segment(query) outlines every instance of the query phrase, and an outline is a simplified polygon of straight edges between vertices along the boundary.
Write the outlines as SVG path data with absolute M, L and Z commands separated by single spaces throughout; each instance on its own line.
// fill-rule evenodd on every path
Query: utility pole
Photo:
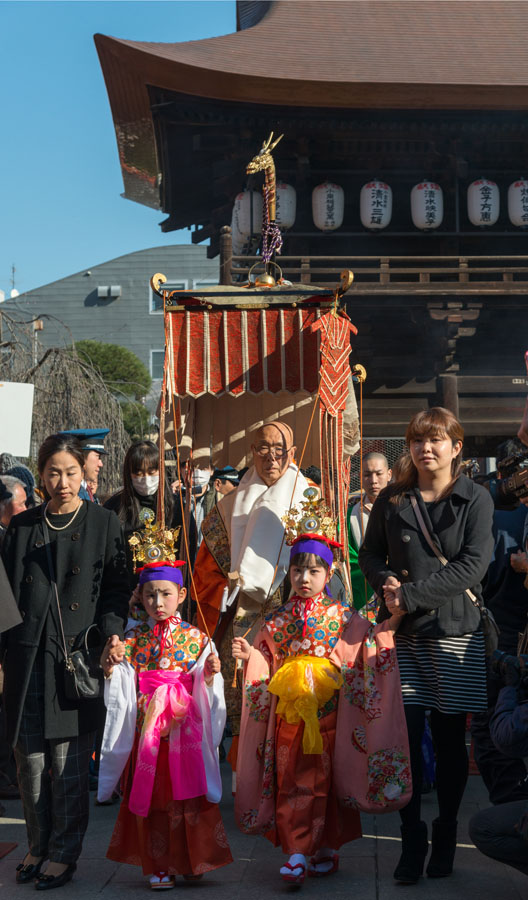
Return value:
M 38 341 L 37 332 L 42 331 L 44 327 L 43 319 L 38 319 L 33 322 L 33 366 L 36 366 L 38 362 Z

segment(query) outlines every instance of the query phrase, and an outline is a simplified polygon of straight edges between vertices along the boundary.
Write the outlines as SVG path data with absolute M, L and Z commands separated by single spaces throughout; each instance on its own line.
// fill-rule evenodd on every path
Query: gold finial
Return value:
M 352 367 L 351 371 L 354 378 L 358 383 L 362 383 L 366 380 L 367 374 L 365 367 L 360 364 L 357 364 Z
M 287 544 L 292 544 L 296 538 L 303 534 L 310 534 L 322 536 L 330 540 L 335 540 L 337 530 L 335 521 L 331 516 L 330 510 L 321 497 L 318 487 L 310 486 L 303 493 L 304 500 L 299 507 L 293 507 L 281 518 L 285 525 L 285 539 Z
M 271 132 L 269 138 L 263 142 L 263 144 L 260 150 L 252 159 L 247 166 L 246 171 L 247 174 L 254 174 L 268 167 L 273 165 L 273 161 L 271 153 L 283 137 L 282 133 L 272 144 L 273 132 Z
M 138 566 L 163 560 L 174 562 L 177 558 L 175 547 L 181 529 L 167 529 L 155 522 L 155 516 L 152 510 L 144 507 L 140 510 L 139 519 L 144 528 L 143 532 L 134 532 L 128 540 L 129 545 L 132 550 L 133 556 L 134 572 Z
M 155 293 L 160 293 L 161 284 L 167 283 L 167 278 L 164 274 L 160 273 L 156 273 L 151 277 L 150 281 L 150 285 L 152 289 Z

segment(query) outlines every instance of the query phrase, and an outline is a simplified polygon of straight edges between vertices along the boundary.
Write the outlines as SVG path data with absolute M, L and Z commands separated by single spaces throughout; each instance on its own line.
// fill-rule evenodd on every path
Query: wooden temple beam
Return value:
M 439 405 L 449 410 L 455 415 L 458 420 L 459 416 L 459 403 L 457 381 L 457 374 L 444 373 L 438 376 L 437 383 L 438 389 Z

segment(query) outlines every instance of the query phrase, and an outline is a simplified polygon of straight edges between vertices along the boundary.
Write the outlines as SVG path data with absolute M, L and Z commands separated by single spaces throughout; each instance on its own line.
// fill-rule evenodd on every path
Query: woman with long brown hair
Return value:
M 413 782 L 412 800 L 401 810 L 402 854 L 393 876 L 401 883 L 416 883 L 421 875 L 428 850 L 427 825 L 420 818 L 422 772 L 421 767 L 421 745 L 426 709 L 431 710 L 431 725 L 437 760 L 436 776 L 439 813 L 432 826 L 432 853 L 426 870 L 430 878 L 451 875 L 456 846 L 457 815 L 467 780 L 468 762 L 465 740 L 466 713 L 486 708 L 485 648 L 480 611 L 465 591 L 481 597 L 480 583 L 486 572 L 493 550 L 492 527 L 493 502 L 485 489 L 461 474 L 461 456 L 464 433 L 459 420 L 449 411 L 438 406 L 415 414 L 406 431 L 407 452 L 399 463 L 397 479 L 381 493 L 373 508 L 358 561 L 365 576 L 381 598 L 380 622 L 397 610 L 406 611 L 395 638 L 410 745 Z M 444 565 L 430 546 L 430 540 L 447 560 Z

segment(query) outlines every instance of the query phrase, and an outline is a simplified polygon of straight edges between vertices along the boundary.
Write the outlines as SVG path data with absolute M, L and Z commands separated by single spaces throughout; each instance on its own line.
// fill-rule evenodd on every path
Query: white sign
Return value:
M 30 453 L 31 434 L 34 388 L 33 384 L 5 382 L 0 382 L 0 453 L 5 452 L 18 457 L 28 457 Z

